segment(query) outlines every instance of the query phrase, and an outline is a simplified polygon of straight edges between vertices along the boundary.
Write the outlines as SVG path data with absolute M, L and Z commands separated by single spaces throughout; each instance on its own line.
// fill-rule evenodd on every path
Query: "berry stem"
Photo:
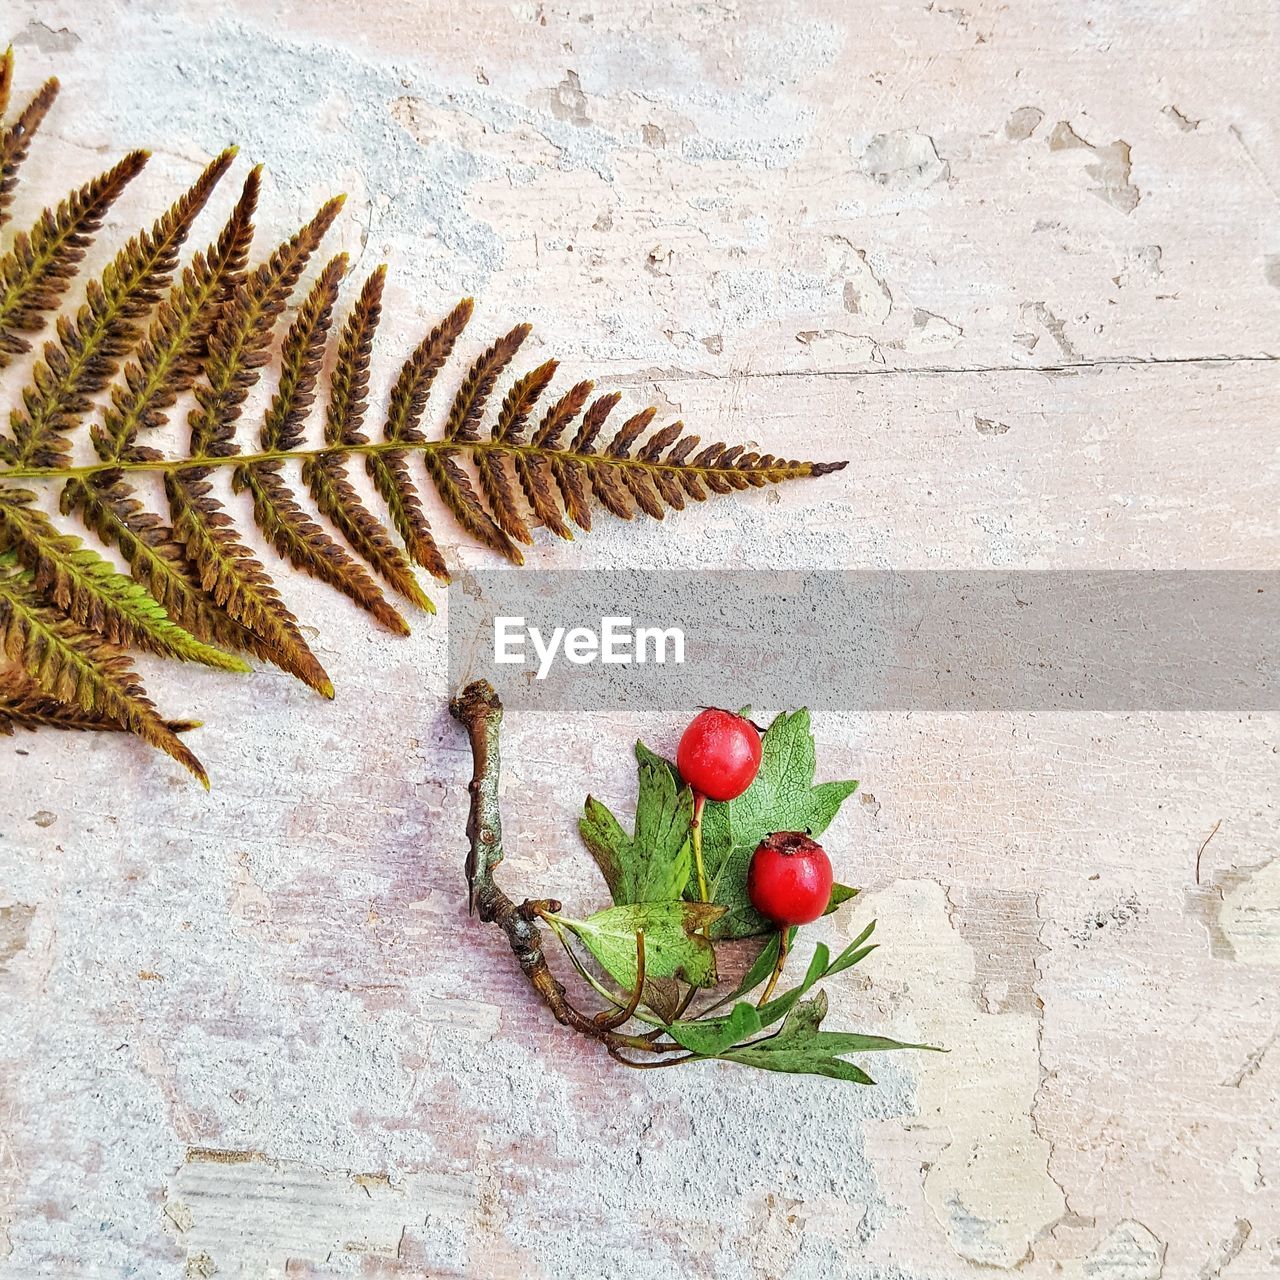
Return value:
M 789 950 L 789 928 L 783 925 L 778 932 L 779 946 L 779 954 L 767 985 L 760 999 L 757 1003 L 757 1008 L 763 1007 L 770 999 L 780 979 Z
M 705 796 L 695 791 L 691 829 L 691 840 L 698 885 L 699 898 L 702 903 L 710 902 L 702 854 L 702 819 Z

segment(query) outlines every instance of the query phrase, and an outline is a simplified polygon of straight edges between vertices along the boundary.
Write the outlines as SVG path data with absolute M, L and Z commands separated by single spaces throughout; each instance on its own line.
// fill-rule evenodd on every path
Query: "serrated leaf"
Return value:
M 678 786 L 668 767 L 637 743 L 639 783 L 634 836 L 628 836 L 609 809 L 591 796 L 587 799 L 579 826 L 582 837 L 605 877 L 615 904 L 662 902 L 680 898 L 689 882 L 692 864 L 689 837 L 692 814 L 692 798 L 687 789 Z
M 645 941 L 645 974 L 652 978 L 678 977 L 694 986 L 713 986 L 717 977 L 713 947 L 701 932 L 722 914 L 722 909 L 708 904 L 670 901 L 629 904 L 612 907 L 581 921 L 556 916 L 558 922 L 579 937 L 603 968 L 626 990 L 633 989 L 637 980 L 637 934 L 643 933 Z
M 816 838 L 827 829 L 845 799 L 857 788 L 854 780 L 813 785 L 817 757 L 807 708 L 790 714 L 782 713 L 773 722 L 762 739 L 762 764 L 754 782 L 742 796 L 730 802 L 706 802 L 703 819 L 703 857 L 711 887 L 711 898 L 728 909 L 712 933 L 723 939 L 756 936 L 775 928 L 752 908 L 747 895 L 746 874 L 750 859 L 761 840 L 777 831 L 802 831 Z

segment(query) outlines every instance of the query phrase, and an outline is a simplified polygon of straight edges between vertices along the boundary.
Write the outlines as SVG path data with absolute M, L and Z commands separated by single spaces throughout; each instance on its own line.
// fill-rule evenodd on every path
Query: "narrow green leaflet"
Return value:
M 767 1026 L 790 1013 L 792 1009 L 801 999 L 827 972 L 830 960 L 829 951 L 825 944 L 817 943 L 814 954 L 802 982 L 794 988 L 764 1004 L 759 1010 L 762 1024 Z
M 707 1017 L 672 1024 L 666 1028 L 671 1037 L 686 1047 L 707 1055 L 718 1054 L 784 1017 L 808 990 L 828 972 L 829 950 L 819 942 L 802 984 L 758 1008 L 747 1003 L 737 1003 L 729 1014 L 713 1018 Z M 771 971 L 777 956 L 778 939 L 775 934 L 731 1000 L 760 984 Z M 695 1048 L 695 1043 L 715 1047 Z M 767 969 L 762 963 L 769 956 Z
M 910 1044 L 886 1038 L 855 1033 L 822 1032 L 820 1026 L 827 1013 L 827 998 L 822 991 L 811 999 L 795 1005 L 788 1013 L 777 1035 L 740 1047 L 725 1050 L 716 1055 L 723 1059 L 766 1070 L 788 1073 L 813 1074 L 869 1085 L 874 1083 L 871 1077 L 855 1064 L 845 1061 L 842 1055 L 903 1049 L 929 1049 L 933 1046 Z
M 872 920 L 853 942 L 849 944 L 831 964 L 823 976 L 829 976 L 840 973 L 856 964 L 874 949 L 878 944 L 865 945 L 875 928 L 876 921 Z
M 807 708 L 778 716 L 763 736 L 761 769 L 751 787 L 738 799 L 723 803 L 707 802 L 703 818 L 703 858 L 712 886 L 712 899 L 728 909 L 713 931 L 716 938 L 738 938 L 766 933 L 772 927 L 749 903 L 746 888 L 746 868 L 760 840 L 777 831 L 800 831 L 816 838 L 829 826 L 844 800 L 856 790 L 856 781 L 838 781 L 814 785 L 816 755 Z
M 838 883 L 834 883 L 832 887 L 830 900 L 823 914 L 829 915 L 836 911 L 843 903 L 851 899 L 859 893 L 859 889 Z
M 580 834 L 605 877 L 616 905 L 670 901 L 681 898 L 690 877 L 692 867 L 689 835 L 692 818 L 692 798 L 687 788 L 681 787 L 667 765 L 640 744 L 636 745 L 639 783 L 634 837 L 628 835 L 608 808 L 589 795 L 580 822 Z
M 716 1056 L 757 1034 L 763 1029 L 758 1012 L 750 1003 L 738 1003 L 729 1014 L 722 1018 L 695 1020 L 674 1023 L 665 1028 L 672 1039 L 691 1051 L 704 1056 Z
M 651 978 L 678 977 L 694 986 L 707 987 L 716 983 L 715 952 L 701 931 L 721 916 L 724 909 L 710 904 L 671 901 L 618 905 L 580 921 L 558 916 L 548 917 L 573 932 L 624 990 L 633 990 L 637 980 L 637 934 L 644 933 L 645 975 Z

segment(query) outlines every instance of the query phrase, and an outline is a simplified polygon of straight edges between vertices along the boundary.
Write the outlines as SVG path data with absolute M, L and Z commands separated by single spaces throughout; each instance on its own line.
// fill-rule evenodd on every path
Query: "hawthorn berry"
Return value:
M 741 796 L 755 779 L 761 763 L 762 749 L 760 734 L 754 725 L 742 716 L 718 708 L 707 708 L 694 717 L 681 738 L 677 753 L 677 766 L 680 774 L 695 794 L 716 801 L 729 801 Z
M 752 857 L 747 878 L 748 897 L 755 909 L 781 927 L 809 924 L 823 914 L 830 900 L 833 878 L 830 860 L 822 847 L 805 834 L 796 832 L 782 832 L 770 835 L 758 846 Z

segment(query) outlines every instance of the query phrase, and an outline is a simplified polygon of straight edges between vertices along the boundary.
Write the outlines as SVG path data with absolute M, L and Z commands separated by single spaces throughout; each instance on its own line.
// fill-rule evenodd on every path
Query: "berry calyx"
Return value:
M 682 736 L 677 753 L 677 767 L 682 778 L 695 793 L 715 801 L 729 801 L 741 796 L 755 779 L 761 763 L 762 749 L 760 734 L 752 723 L 743 717 L 721 709 L 708 708 L 696 715 Z
M 752 857 L 748 872 L 747 885 L 749 900 L 758 912 L 782 927 L 812 923 L 823 914 L 830 900 L 833 878 L 830 861 L 823 848 L 802 832 L 782 832 L 769 835 L 758 847 Z

